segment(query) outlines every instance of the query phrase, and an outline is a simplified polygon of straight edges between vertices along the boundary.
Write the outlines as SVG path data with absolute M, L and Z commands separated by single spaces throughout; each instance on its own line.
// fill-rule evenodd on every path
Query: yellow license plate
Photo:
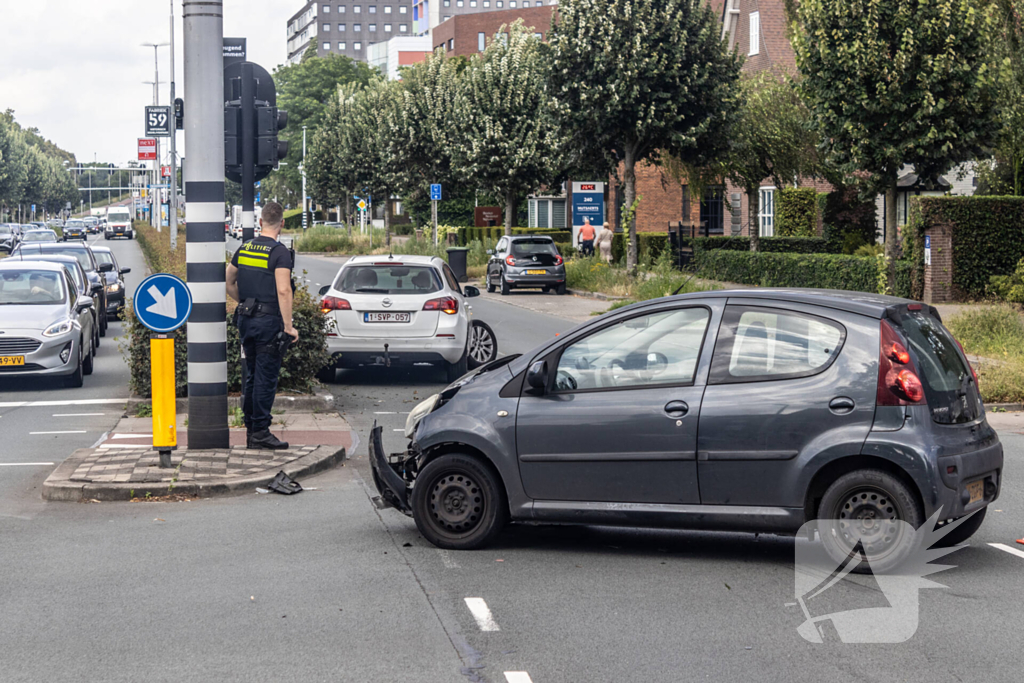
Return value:
M 970 499 L 968 505 L 983 499 L 984 493 L 984 481 L 975 481 L 967 484 L 967 489 L 970 495 Z
M 24 356 L 0 356 L 0 366 L 23 366 L 25 362 Z
M 543 275 L 547 273 L 547 271 L 543 270 L 528 270 L 526 271 L 528 275 Z

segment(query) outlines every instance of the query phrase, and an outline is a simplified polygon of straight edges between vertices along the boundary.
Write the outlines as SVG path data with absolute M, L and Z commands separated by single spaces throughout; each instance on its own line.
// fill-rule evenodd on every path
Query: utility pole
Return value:
M 176 251 L 177 243 L 177 227 L 178 223 L 177 200 L 177 177 L 176 144 L 177 128 L 176 117 L 172 116 L 170 143 L 170 180 L 169 203 L 168 207 L 170 236 L 170 247 L 172 251 Z M 174 68 L 175 64 L 174 33 L 174 0 L 170 0 L 170 102 L 173 108 L 176 100 Z
M 302 208 L 303 212 L 302 217 L 302 228 L 304 232 L 307 228 L 307 201 L 306 178 L 305 164 L 306 158 L 306 127 L 304 124 L 303 129 L 303 146 L 302 163 L 300 169 L 302 176 Z
M 188 446 L 194 449 L 228 448 L 227 390 L 224 201 L 225 164 L 223 62 L 223 0 L 183 0 L 185 135 L 185 155 L 188 160 L 185 170 L 186 218 L 188 225 L 186 240 L 187 281 L 194 301 L 188 324 Z

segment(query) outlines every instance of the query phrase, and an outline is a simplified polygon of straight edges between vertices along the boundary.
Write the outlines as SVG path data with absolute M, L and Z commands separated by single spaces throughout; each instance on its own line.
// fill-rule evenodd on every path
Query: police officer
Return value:
M 260 220 L 260 235 L 242 245 L 234 255 L 226 273 L 227 294 L 239 302 L 236 313 L 246 372 L 242 406 L 247 433 L 247 447 L 254 449 L 287 449 L 289 444 L 281 441 L 269 431 L 272 420 L 272 409 L 282 362 L 281 341 L 290 336 L 292 341 L 297 341 L 299 336 L 292 323 L 293 290 L 291 276 L 293 265 L 290 250 L 278 241 L 283 224 L 283 207 L 275 202 L 269 202 L 263 208 Z

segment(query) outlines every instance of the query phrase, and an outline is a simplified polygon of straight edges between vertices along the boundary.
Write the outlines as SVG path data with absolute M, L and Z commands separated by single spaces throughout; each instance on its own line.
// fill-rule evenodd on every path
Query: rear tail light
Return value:
M 555 258 L 555 264 L 556 266 L 564 264 L 563 263 L 563 259 L 560 255 L 556 255 Z
M 326 296 L 321 302 L 321 309 L 324 314 L 334 310 L 351 310 L 351 305 L 347 300 L 332 296 Z
M 971 371 L 976 387 L 978 387 L 978 376 L 973 366 L 967 358 L 967 355 L 965 350 L 960 342 L 954 338 L 954 340 L 964 356 L 966 362 Z
M 512 255 L 508 255 L 505 260 L 506 264 L 511 266 L 515 266 L 516 262 L 514 257 Z
M 880 324 L 880 338 L 879 371 L 876 395 L 876 404 L 882 406 L 898 406 L 924 403 L 925 396 L 922 383 L 906 347 L 896 331 L 885 319 Z
M 458 301 L 453 297 L 444 297 L 440 298 L 428 300 L 424 305 L 422 310 L 436 310 L 451 315 L 458 313 Z

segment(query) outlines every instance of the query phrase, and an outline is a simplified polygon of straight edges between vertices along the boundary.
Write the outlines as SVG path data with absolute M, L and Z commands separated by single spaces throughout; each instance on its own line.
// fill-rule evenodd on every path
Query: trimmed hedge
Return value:
M 832 253 L 833 246 L 824 238 L 818 237 L 764 237 L 760 239 L 760 251 L 778 253 Z M 750 251 L 750 241 L 748 237 L 737 237 L 715 236 L 710 237 L 685 238 L 682 245 L 692 247 L 695 254 L 699 251 L 707 251 L 719 249 L 738 251 Z
M 829 254 L 794 254 L 740 251 L 724 249 L 702 251 L 697 259 L 697 265 L 700 276 L 708 279 L 767 287 L 795 287 L 877 292 L 879 259 Z M 897 263 L 897 296 L 909 297 L 911 264 L 903 261 Z
M 945 223 L 952 226 L 952 257 L 953 265 L 952 282 L 955 292 L 964 297 L 984 297 L 991 275 L 1011 275 L 1024 254 L 1024 198 L 980 196 L 964 197 L 916 197 L 911 203 L 918 202 L 917 213 L 912 213 L 913 241 L 905 240 L 904 247 L 914 250 L 909 255 L 915 260 L 923 259 L 923 234 L 930 226 Z
M 494 240 L 500 239 L 505 234 L 503 225 L 492 227 L 456 227 L 457 240 L 459 245 L 464 246 L 475 240 L 483 241 L 487 239 Z M 572 230 L 564 229 L 554 229 L 515 227 L 511 229 L 513 235 L 545 235 L 550 236 L 557 242 L 572 242 Z
M 801 188 L 783 187 L 777 191 L 777 200 L 775 209 L 775 233 L 781 237 L 811 237 L 816 235 L 818 202 L 818 192 L 812 188 Z

